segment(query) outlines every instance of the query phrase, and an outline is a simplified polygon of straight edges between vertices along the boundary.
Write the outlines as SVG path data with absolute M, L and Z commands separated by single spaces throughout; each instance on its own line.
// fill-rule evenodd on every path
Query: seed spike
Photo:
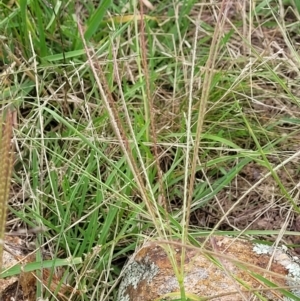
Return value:
M 1 123 L 0 130 L 0 273 L 2 269 L 2 263 L 4 240 L 5 230 L 7 210 L 7 203 L 8 203 L 10 187 L 13 162 L 13 149 L 11 139 L 12 141 L 13 127 L 13 113 L 9 109 L 6 113 L 0 116 Z

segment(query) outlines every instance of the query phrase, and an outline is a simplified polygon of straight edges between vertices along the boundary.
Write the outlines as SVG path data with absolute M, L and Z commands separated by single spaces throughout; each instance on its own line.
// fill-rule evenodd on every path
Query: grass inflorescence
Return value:
M 9 110 L 6 112 L 2 112 L 0 119 L 1 124 L 0 127 L 0 183 L 0 271 L 2 268 L 2 260 L 4 243 L 6 223 L 7 210 L 10 191 L 11 177 L 13 165 L 13 149 L 12 144 L 13 126 L 13 122 L 14 114 Z

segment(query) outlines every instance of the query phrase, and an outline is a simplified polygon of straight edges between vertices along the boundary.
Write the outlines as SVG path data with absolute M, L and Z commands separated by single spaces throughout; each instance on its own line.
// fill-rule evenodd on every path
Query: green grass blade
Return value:
M 112 0 L 104 0 L 102 1 L 101 1 L 98 7 L 95 12 L 88 21 L 87 24 L 87 28 L 85 32 L 85 38 L 86 40 L 90 40 L 94 33 L 98 30 L 99 30 L 99 26 L 103 19 L 109 7 L 111 6 Z

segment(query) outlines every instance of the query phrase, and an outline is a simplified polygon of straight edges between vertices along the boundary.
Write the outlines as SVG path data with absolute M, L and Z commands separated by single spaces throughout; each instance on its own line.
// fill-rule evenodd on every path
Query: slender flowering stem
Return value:
M 10 186 L 13 161 L 13 149 L 11 141 L 12 137 L 13 129 L 13 113 L 10 111 L 8 111 L 5 116 L 4 113 L 0 118 L 1 122 L 0 131 L 0 272 L 2 268 L 2 261 L 4 240 L 6 219 L 7 208 L 7 204 L 9 197 Z

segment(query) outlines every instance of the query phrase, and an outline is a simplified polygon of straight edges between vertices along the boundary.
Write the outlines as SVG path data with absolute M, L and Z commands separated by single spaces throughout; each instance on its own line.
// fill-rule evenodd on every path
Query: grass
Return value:
M 299 56 L 297 52 L 297 36 L 299 32 L 299 13 L 291 1 L 249 3 L 252 7 L 226 6 L 226 1 L 216 5 L 191 0 L 153 3 L 153 10 L 134 1 L 116 3 L 106 0 L 97 7 L 93 1 L 62 2 L 14 0 L 0 3 L 0 99 L 3 110 L 13 105 L 18 114 L 18 126 L 15 130 L 17 156 L 13 177 L 11 198 L 8 231 L 20 228 L 47 229 L 36 234 L 35 256 L 38 264 L 50 254 L 46 264 L 55 268 L 64 265 L 60 272 L 74 289 L 67 293 L 69 300 L 116 300 L 120 272 L 128 257 L 147 239 L 168 239 L 176 237 L 186 244 L 201 227 L 208 236 L 220 230 L 237 236 L 244 233 L 260 239 L 277 240 L 294 246 L 299 243 L 284 234 L 297 230 L 294 220 L 298 214 L 299 152 L 299 97 L 297 90 L 299 83 Z M 41 283 L 36 296 L 55 300 L 56 291 L 47 291 Z M 179 269 L 177 275 L 182 284 L 183 276 Z M 32 262 L 27 269 L 32 270 L 36 265 Z M 71 265 L 66 258 L 75 259 Z

